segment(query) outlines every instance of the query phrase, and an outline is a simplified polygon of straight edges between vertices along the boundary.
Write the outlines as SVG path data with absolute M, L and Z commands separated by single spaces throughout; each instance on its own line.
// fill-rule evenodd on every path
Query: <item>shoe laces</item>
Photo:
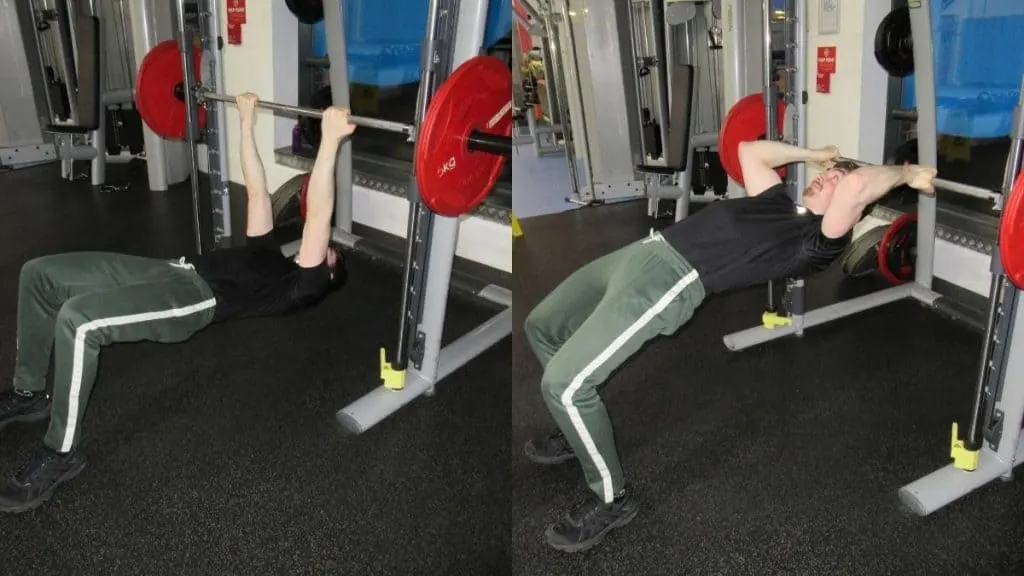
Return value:
M 589 501 L 581 504 L 574 510 L 570 517 L 572 521 L 582 528 L 592 524 L 602 522 L 604 514 L 610 510 L 611 505 L 601 502 Z
M 43 448 L 38 448 L 26 463 L 19 468 L 14 477 L 16 481 L 22 484 L 33 484 L 51 474 L 54 463 L 61 462 L 65 455 Z
M 28 395 L 15 389 L 11 389 L 0 394 L 0 415 L 7 411 L 15 411 L 24 405 L 33 402 L 35 395 Z

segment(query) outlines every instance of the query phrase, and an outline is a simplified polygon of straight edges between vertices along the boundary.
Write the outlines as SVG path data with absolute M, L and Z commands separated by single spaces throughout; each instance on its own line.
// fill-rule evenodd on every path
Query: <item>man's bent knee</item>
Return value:
M 51 256 L 42 256 L 26 261 L 22 266 L 20 273 L 20 280 L 23 285 L 45 275 L 48 268 L 48 261 Z
M 546 402 L 551 403 L 563 404 L 565 392 L 571 387 L 579 388 L 583 383 L 576 383 L 577 379 L 581 378 L 581 371 L 574 363 L 570 363 L 556 355 L 546 367 L 541 380 L 541 392 Z
M 62 305 L 57 315 L 56 322 L 58 329 L 63 330 L 72 335 L 76 335 L 77 331 L 87 324 L 90 320 L 82 308 L 80 298 L 76 297 L 68 300 Z

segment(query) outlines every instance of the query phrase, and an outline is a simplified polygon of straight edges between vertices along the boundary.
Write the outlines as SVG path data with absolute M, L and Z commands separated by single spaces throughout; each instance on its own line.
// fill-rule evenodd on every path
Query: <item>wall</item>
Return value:
M 222 53 L 224 72 L 223 92 L 232 93 L 251 91 L 264 98 L 292 104 L 298 100 L 298 27 L 285 2 L 274 1 L 246 2 L 247 22 L 243 25 L 241 45 L 225 45 Z M 456 253 L 460 256 L 511 273 L 511 227 L 472 217 L 463 219 Z M 355 186 L 354 199 L 354 221 L 405 238 L 408 203 L 402 199 Z M 257 145 L 262 155 L 269 187 L 272 192 L 299 171 L 274 163 L 272 149 L 289 145 L 293 120 L 289 118 L 274 118 L 270 113 L 262 112 L 255 128 Z M 242 183 L 238 144 L 240 126 L 230 107 L 227 116 L 228 168 L 230 181 Z M 226 0 L 219 0 L 222 17 L 223 34 L 226 40 Z
M 298 97 L 297 49 L 298 29 L 295 19 L 284 2 L 246 2 L 247 22 L 243 25 L 241 45 L 225 45 L 222 53 L 224 86 L 223 90 L 228 93 L 254 92 L 263 98 L 283 102 L 295 102 Z M 268 112 L 260 112 L 255 130 L 257 145 L 263 158 L 269 188 L 273 191 L 299 171 L 274 163 L 272 149 L 289 144 L 288 140 L 276 138 L 275 122 L 289 127 L 279 131 L 287 134 L 293 121 L 287 118 L 276 118 Z M 238 141 L 240 132 L 237 116 L 229 106 L 227 117 L 229 172 L 232 182 L 242 183 Z M 219 0 L 223 33 L 226 39 L 226 0 Z
M 885 119 L 887 103 L 887 75 L 877 63 L 873 53 L 874 30 L 889 11 L 889 2 L 856 2 L 848 0 L 840 2 L 840 28 L 838 34 L 820 35 L 818 27 L 820 2 L 808 0 L 807 71 L 808 94 L 807 113 L 808 117 L 807 134 L 809 147 L 838 146 L 842 154 L 873 163 L 883 163 Z M 835 46 L 837 58 L 836 73 L 832 76 L 830 94 L 819 94 L 815 89 L 818 46 Z M 809 170 L 808 178 L 814 177 L 813 171 Z

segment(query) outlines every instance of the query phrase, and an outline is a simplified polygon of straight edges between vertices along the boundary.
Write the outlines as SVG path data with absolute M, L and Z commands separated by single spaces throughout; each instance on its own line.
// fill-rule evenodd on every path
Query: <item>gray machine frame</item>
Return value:
M 407 238 L 406 297 L 403 302 L 403 325 L 410 328 L 408 335 L 399 330 L 399 338 L 416 342 L 419 352 L 406 369 L 404 388 L 396 390 L 380 385 L 336 413 L 336 419 L 346 431 L 356 434 L 364 432 L 418 397 L 433 394 L 436 385 L 453 372 L 512 334 L 511 290 L 492 285 L 481 291 L 480 296 L 504 308 L 500 312 L 446 346 L 441 345 L 452 271 L 457 243 L 460 219 L 432 214 L 416 199 L 410 199 L 410 224 Z M 449 41 L 436 32 L 443 26 L 439 0 L 430 0 L 427 37 L 424 49 L 424 73 L 421 80 L 419 108 L 416 120 L 417 127 L 430 97 L 447 74 L 465 61 L 482 53 L 489 0 L 459 0 L 453 13 L 455 20 L 449 24 Z M 331 65 L 332 93 L 348 93 L 347 66 Z M 340 31 L 330 32 L 333 27 L 341 28 L 341 17 L 327 20 L 329 50 L 344 51 L 344 46 L 330 46 L 332 37 L 340 37 Z M 432 69 L 439 64 L 448 64 L 449 70 Z
M 433 394 L 435 386 L 451 373 L 512 334 L 511 290 L 492 285 L 480 290 L 481 297 L 503 307 L 501 311 L 466 334 L 445 346 L 441 346 L 446 310 L 461 218 L 440 216 L 431 212 L 415 197 L 410 199 L 407 254 L 404 278 L 406 289 L 402 304 L 402 327 L 399 332 L 400 348 L 415 342 L 416 353 L 411 355 L 403 388 L 396 390 L 380 385 L 336 413 L 336 419 L 345 430 L 356 434 L 364 432 L 419 396 Z M 465 61 L 482 53 L 489 0 L 431 0 L 423 59 L 424 67 L 415 122 L 417 127 L 434 91 L 453 69 Z M 340 2 L 326 2 L 324 19 L 334 105 L 348 106 L 349 84 L 342 10 Z M 192 183 L 194 199 L 198 196 L 198 178 L 196 101 L 191 93 L 196 85 L 196 72 L 187 48 L 191 34 L 185 12 L 186 0 L 177 0 L 179 42 L 185 76 L 187 119 L 193 169 Z M 353 248 L 359 238 L 352 234 L 352 197 L 351 142 L 346 142 L 339 153 L 336 174 L 336 195 L 334 241 Z M 219 28 L 219 5 L 208 0 L 198 0 L 204 50 L 216 45 L 216 32 Z M 222 114 L 207 115 L 207 136 L 212 125 L 220 142 L 207 141 L 218 147 L 215 154 L 211 152 L 211 167 L 225 159 L 223 133 L 216 121 Z M 203 84 L 220 92 L 220 58 L 217 50 L 212 50 L 216 64 L 208 69 Z M 219 218 L 224 228 L 231 222 L 225 201 L 220 213 L 214 212 L 215 229 Z M 283 245 L 282 252 L 291 256 L 297 252 L 300 240 Z M 411 175 L 411 190 L 415 190 L 415 178 Z M 210 177 L 223 178 L 223 171 Z
M 27 167 L 56 160 L 55 149 L 49 134 L 44 133 L 41 128 L 50 122 L 52 106 L 44 77 L 44 66 L 42 62 L 42 48 L 39 44 L 33 8 L 29 2 L 5 3 L 0 9 L 0 19 L 12 33 L 2 38 L 8 49 L 0 65 L 6 72 L 3 77 L 9 78 L 27 75 L 27 82 L 8 82 L 0 87 L 0 97 L 6 105 L 12 97 L 23 102 L 24 109 L 4 110 L 3 124 L 6 132 L 4 141 L 0 143 L 0 166 L 15 168 Z M 31 99 L 23 96 L 26 87 L 30 87 Z M 20 124 L 13 130 L 9 129 L 8 122 Z
M 731 350 L 741 350 L 792 335 L 802 335 L 805 329 L 910 297 L 932 307 L 941 296 L 932 289 L 935 243 L 936 201 L 934 196 L 920 195 L 918 202 L 917 251 L 914 281 L 806 312 L 798 305 L 791 308 L 787 325 L 771 327 L 761 325 L 724 336 L 724 343 Z M 925 165 L 936 165 L 937 159 L 936 119 L 933 50 L 930 20 L 930 2 L 922 0 L 920 9 L 911 9 L 912 30 L 915 38 L 914 47 L 915 73 L 917 89 L 919 161 Z M 1000 192 L 936 178 L 935 187 L 949 192 L 960 193 L 997 202 L 1002 198 Z M 801 303 L 807 300 L 801 296 L 804 289 L 802 279 L 794 288 L 794 302 Z M 803 34 L 807 32 L 804 17 Z
M 998 478 L 1010 479 L 1015 467 L 1024 456 L 1024 445 L 1021 441 L 1021 428 L 1024 417 L 1024 349 L 1024 322 L 1018 318 L 1019 291 L 1004 279 L 998 258 L 998 250 L 993 250 L 992 282 L 989 322 L 979 379 L 990 407 L 983 425 L 986 442 L 980 451 L 978 468 L 970 472 L 950 464 L 901 488 L 899 492 L 900 501 L 915 514 L 927 515 Z M 792 335 L 802 335 L 806 329 L 908 298 L 933 307 L 942 296 L 932 289 L 936 231 L 936 196 L 921 194 L 918 201 L 917 252 L 914 281 L 806 312 L 802 309 L 804 284 L 802 279 L 787 286 L 793 293 L 790 324 L 771 328 L 762 325 L 724 336 L 724 343 L 731 350 L 741 350 Z M 937 166 L 937 127 L 933 43 L 930 0 L 921 0 L 910 10 L 916 78 L 918 156 L 922 165 Z M 1020 168 L 1024 114 L 1023 98 L 1014 113 L 1013 146 L 1007 160 L 1002 191 L 996 191 L 940 179 L 935 180 L 936 189 L 987 199 L 1000 209 Z M 806 33 L 806 0 L 794 0 L 804 6 L 804 11 L 796 16 L 804 21 L 798 40 Z
M 107 106 L 119 104 L 132 104 L 134 100 L 134 89 L 121 87 L 112 89 L 106 85 L 108 44 L 106 15 L 96 13 L 97 5 L 87 6 L 99 20 L 101 42 L 105 43 L 100 49 L 100 70 L 101 116 L 98 128 L 85 135 L 50 133 L 46 135 L 52 141 L 51 150 L 56 153 L 55 157 L 48 155 L 44 146 L 35 150 L 42 153 L 38 160 L 60 159 L 62 178 L 73 181 L 79 178 L 74 172 L 74 162 L 88 160 L 91 165 L 91 184 L 95 187 L 106 185 L 106 123 L 103 115 Z M 73 41 L 75 20 L 79 6 L 75 0 L 30 0 L 25 3 L 17 2 L 27 10 L 21 21 L 32 30 L 34 47 L 37 53 L 41 55 L 43 43 L 36 25 L 40 5 L 64 6 L 64 11 L 56 10 L 59 25 L 55 27 L 56 46 L 60 53 L 59 72 L 67 86 L 70 110 L 69 122 L 73 125 L 78 122 L 76 97 L 77 85 L 74 72 L 78 63 L 77 47 Z M 129 51 L 128 24 L 122 12 L 121 23 L 125 30 L 122 49 Z M 47 97 L 47 124 L 58 123 Z M 39 57 L 33 60 L 39 71 L 45 78 L 43 58 Z M 65 27 L 70 33 L 70 39 L 64 35 Z

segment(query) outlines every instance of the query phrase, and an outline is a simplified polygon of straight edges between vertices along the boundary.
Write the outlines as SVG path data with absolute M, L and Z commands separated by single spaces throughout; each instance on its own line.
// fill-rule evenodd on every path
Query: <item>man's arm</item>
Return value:
M 840 238 L 850 231 L 861 218 L 864 210 L 868 205 L 882 198 L 894 188 L 905 185 L 926 192 L 932 191 L 932 182 L 937 172 L 934 168 L 925 167 L 917 165 L 905 165 L 903 166 L 869 166 L 860 168 L 843 177 L 836 186 L 832 200 L 823 217 L 821 226 L 823 235 L 830 238 Z
M 342 139 L 352 133 L 356 127 L 349 122 L 349 110 L 340 108 L 332 107 L 325 111 L 322 121 L 322 137 L 307 189 L 305 222 L 300 246 L 296 261 L 301 267 L 312 268 L 320 265 L 325 260 L 331 237 L 331 221 L 334 210 L 335 198 L 335 170 L 337 158 Z
M 838 150 L 834 148 L 812 150 L 773 141 L 748 141 L 739 143 L 738 154 L 746 190 L 748 196 L 756 196 L 782 182 L 775 168 L 797 162 L 826 162 L 835 158 L 838 154 Z
M 254 94 L 247 93 L 239 95 L 236 99 L 239 111 L 241 135 L 240 158 L 244 182 L 247 192 L 247 217 L 246 236 L 257 237 L 265 235 L 273 230 L 273 213 L 264 168 L 256 146 L 254 128 L 256 120 L 255 107 L 258 100 Z

